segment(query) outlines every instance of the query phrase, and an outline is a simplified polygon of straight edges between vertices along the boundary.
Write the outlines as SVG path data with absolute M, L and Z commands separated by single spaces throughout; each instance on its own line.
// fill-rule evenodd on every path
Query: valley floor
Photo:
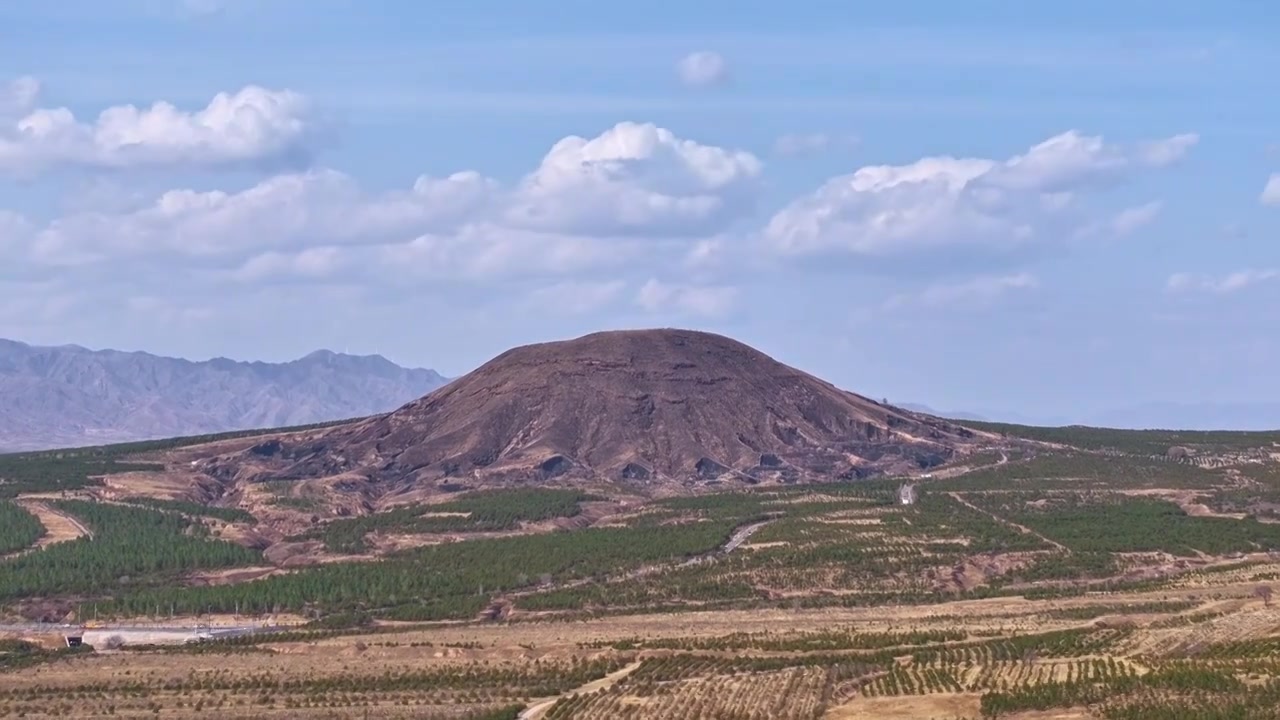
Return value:
M 1280 606 L 1271 601 L 1280 570 L 1280 496 L 1280 468 L 1273 445 L 1251 436 L 1204 436 L 1195 458 L 1170 459 L 1155 448 L 1186 439 L 1128 433 L 1083 450 L 1056 443 L 1098 444 L 1086 431 L 1067 429 L 1072 435 L 988 450 L 927 476 L 807 485 L 784 484 L 659 498 L 639 498 L 613 487 L 522 487 L 403 498 L 376 505 L 323 480 L 217 485 L 180 454 L 0 458 L 1 527 L 0 607 L 13 624 L 0 626 L 0 719 L 69 717 L 154 718 L 417 718 L 423 720 L 839 720 L 847 718 L 1015 718 L 1019 720 L 1263 720 L 1280 708 Z M 270 620 L 290 629 L 189 644 L 195 624 L 227 633 Z M 66 648 L 64 638 L 85 621 L 88 649 Z M 903 505 L 898 492 L 903 482 L 918 485 L 913 503 Z M 58 624 L 44 635 L 37 618 Z
M 455 718 L 667 718 L 674 720 L 709 718 L 1035 718 L 1125 718 L 1125 707 L 1175 705 L 1184 692 L 1210 693 L 1264 684 L 1280 670 L 1280 610 L 1253 596 L 1254 583 L 1225 580 L 1201 587 L 1041 600 L 1002 598 L 906 607 L 666 613 L 577 620 L 440 625 L 405 625 L 338 632 L 315 631 L 168 649 L 140 648 L 45 657 L 42 661 L 0 672 L 0 717 Z M 1010 709 L 992 715 L 991 695 L 1003 696 Z M 1093 694 L 1079 692 L 1086 684 L 1099 690 Z M 1143 677 L 1163 679 L 1143 687 Z M 1280 573 L 1278 564 L 1260 571 Z

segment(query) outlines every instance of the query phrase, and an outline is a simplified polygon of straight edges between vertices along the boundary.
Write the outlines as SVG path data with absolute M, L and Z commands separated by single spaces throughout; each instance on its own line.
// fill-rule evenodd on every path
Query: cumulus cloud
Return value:
M 684 267 L 690 270 L 707 270 L 715 268 L 723 263 L 728 252 L 729 243 L 725 237 L 710 237 L 698 240 L 687 250 L 682 263 Z
M 788 157 L 792 157 L 812 154 L 828 151 L 845 150 L 856 147 L 860 144 L 860 139 L 856 135 L 842 134 L 814 133 L 783 134 L 775 141 L 773 149 L 774 154 Z
M 83 211 L 63 217 L 38 228 L 17 216 L 0 223 L 0 233 L 23 235 L 35 261 L 54 266 L 84 265 L 120 257 L 185 256 L 227 262 L 243 260 L 235 276 L 248 280 L 270 276 L 320 276 L 361 254 L 332 248 L 379 247 L 379 253 L 363 253 L 389 261 L 474 273 L 518 271 L 565 272 L 595 263 L 611 264 L 625 259 L 636 244 L 689 243 L 714 234 L 750 211 L 762 164 L 752 154 L 691 142 L 653 125 L 623 123 L 590 140 L 572 136 L 556 144 L 536 170 L 510 189 L 474 171 L 460 172 L 444 177 L 421 176 L 410 189 L 370 194 L 350 177 L 331 169 L 276 175 L 240 192 L 173 190 L 128 211 Z M 325 248 L 323 254 L 299 255 L 313 248 Z
M 712 232 L 749 209 L 762 168 L 761 162 L 750 153 L 711 146 L 676 137 L 671 131 L 649 124 L 622 122 L 593 139 L 571 136 L 556 143 L 535 172 L 526 177 L 515 191 L 505 216 L 512 225 L 537 229 L 601 235 L 625 235 L 632 234 L 697 235 Z
M 301 164 L 308 159 L 317 128 L 309 102 L 299 93 L 248 86 L 234 93 L 218 93 L 202 110 L 186 111 L 166 102 L 157 102 L 145 109 L 126 104 L 105 109 L 91 123 L 80 120 L 68 108 L 38 108 L 39 84 L 28 77 L 11 83 L 0 108 L 0 171 L 12 174 L 36 173 L 59 167 L 118 169 L 149 167 L 188 167 L 205 169 L 262 165 Z
M 1153 201 L 1144 204 L 1123 209 L 1108 219 L 1087 223 L 1076 231 L 1075 236 L 1081 238 L 1092 238 L 1096 237 L 1113 238 L 1127 237 L 1154 222 L 1163 210 L 1163 202 Z
M 1221 276 L 1193 273 L 1175 273 L 1168 278 L 1166 288 L 1172 292 L 1205 292 L 1219 294 L 1233 293 L 1258 284 L 1280 279 L 1280 269 L 1247 269 Z
M 398 273 L 421 277 L 462 277 L 478 279 L 510 275 L 561 275 L 615 267 L 632 259 L 637 248 L 630 244 L 609 239 L 519 230 L 483 223 L 464 227 L 456 233 L 422 235 L 409 242 L 388 244 L 377 248 L 376 263 Z
M 1280 173 L 1274 173 L 1269 178 L 1260 196 L 1260 202 L 1265 205 L 1280 206 Z
M 724 316 L 731 311 L 737 299 L 737 289 L 729 286 L 710 286 L 666 283 L 652 278 L 641 286 L 636 296 L 636 304 L 650 313 L 676 313 L 710 317 Z
M 1139 151 L 1142 162 L 1153 167 L 1165 167 L 1180 161 L 1199 141 L 1199 135 L 1194 133 L 1183 133 L 1166 139 L 1146 143 L 1140 146 Z
M 997 276 L 983 276 L 956 283 L 942 283 L 931 286 L 918 293 L 895 295 L 885 302 L 885 309 L 893 310 L 909 307 L 923 307 L 928 308 L 966 306 L 985 306 L 1012 292 L 1031 290 L 1039 287 L 1039 280 L 1033 275 L 1025 272 L 1011 275 Z
M 290 276 L 308 278 L 324 278 L 332 275 L 342 267 L 341 248 L 328 246 L 310 248 L 294 253 L 272 251 L 251 257 L 239 267 L 234 274 L 236 279 L 245 282 L 252 282 L 272 277 Z
M 1163 204 L 1159 201 L 1153 201 L 1148 203 L 1123 210 L 1112 219 L 1112 227 L 1115 233 L 1120 236 L 1126 236 L 1151 223 L 1157 218 L 1163 208 Z
M 679 78 L 684 85 L 695 88 L 704 88 L 723 84 L 728 80 L 729 74 L 728 64 L 723 56 L 716 52 L 704 50 L 690 53 L 681 59 L 677 65 L 677 71 Z
M 254 250 L 284 249 L 329 244 L 371 243 L 408 239 L 421 232 L 454 229 L 485 203 L 489 181 L 465 172 L 442 180 L 422 178 L 409 190 L 368 197 L 351 178 L 332 170 L 275 176 L 241 192 L 177 190 L 166 192 L 145 208 L 126 213 L 83 213 L 56 220 L 37 234 L 33 246 L 36 258 L 51 264 L 75 264 L 113 256 L 170 252 L 198 256 L 226 256 Z
M 815 192 L 784 207 L 768 222 L 763 233 L 764 242 L 775 252 L 794 255 L 834 252 L 876 256 L 956 246 L 1010 248 L 1062 233 L 1071 218 L 1065 215 L 1079 195 L 1094 191 L 1142 169 L 1165 167 L 1190 150 L 1196 136 L 1182 135 L 1130 148 L 1106 143 L 1102 138 L 1068 131 L 1036 145 L 1026 152 L 1002 161 L 981 158 L 927 157 L 905 166 L 866 166 L 849 175 L 833 178 Z

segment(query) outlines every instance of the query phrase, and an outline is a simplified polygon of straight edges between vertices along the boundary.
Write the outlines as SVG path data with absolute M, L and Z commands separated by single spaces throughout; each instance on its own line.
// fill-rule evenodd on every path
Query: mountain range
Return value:
M 322 350 L 285 363 L 241 362 L 220 358 L 200 362 L 136 352 L 92 350 L 77 346 L 42 347 L 0 339 L 0 449 L 14 451 L 91 445 L 256 428 L 291 426 L 372 415 L 390 411 L 449 382 L 435 370 L 403 368 L 380 356 L 355 356 Z

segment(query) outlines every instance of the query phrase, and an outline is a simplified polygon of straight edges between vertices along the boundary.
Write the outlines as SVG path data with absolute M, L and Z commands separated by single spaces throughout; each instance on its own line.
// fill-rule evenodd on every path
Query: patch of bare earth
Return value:
M 365 541 L 375 556 L 405 550 L 439 545 L 455 541 L 451 537 L 443 535 L 426 535 L 418 534 L 374 532 L 366 536 Z
M 918 696 L 869 697 L 859 697 L 841 706 L 832 709 L 823 715 L 823 720 L 920 720 L 926 718 L 943 718 L 976 717 L 980 716 L 980 693 L 964 693 L 960 694 L 934 694 Z
M 185 499 L 193 488 L 198 485 L 200 477 L 197 473 L 167 470 L 155 472 L 128 472 L 103 476 L 101 489 L 95 489 L 95 493 L 104 499 L 113 500 L 133 496 L 139 496 L 163 499 Z
M 1119 491 L 1125 495 L 1155 497 L 1172 502 L 1177 505 L 1187 515 L 1195 517 L 1211 517 L 1241 520 L 1247 517 L 1246 513 L 1225 513 L 1217 512 L 1200 501 L 1202 493 L 1190 490 L 1149 489 Z
M 883 520 L 879 517 L 853 517 L 841 516 L 834 513 L 817 518 L 817 521 L 825 524 L 844 525 L 860 525 L 864 526 L 873 525 L 883 525 Z
M 997 553 L 972 556 L 950 568 L 936 568 L 926 572 L 926 578 L 934 582 L 937 589 L 950 591 L 968 591 L 986 585 L 992 578 L 996 578 L 1029 565 L 1045 553 L 1033 552 L 1021 552 L 1019 553 Z
M 261 567 L 237 568 L 223 570 L 198 572 L 187 576 L 186 583 L 192 586 L 213 586 L 234 584 L 253 581 L 280 574 L 284 574 L 289 571 L 276 567 L 265 566 Z
M 784 547 L 790 545 L 790 542 L 786 541 L 767 541 L 769 542 L 745 543 L 739 546 L 739 549 L 744 550 L 758 550 L 777 547 Z
M 35 548 L 41 548 L 87 536 L 92 538 L 92 533 L 82 522 L 70 515 L 54 508 L 43 502 L 27 498 L 20 498 L 16 501 L 25 509 L 37 517 L 45 528 L 46 534 L 36 543 Z
M 207 523 L 217 532 L 218 538 L 249 547 L 259 549 L 264 549 L 273 543 L 271 535 L 261 531 L 254 526 L 241 523 L 219 523 L 215 521 Z
M 343 562 L 371 561 L 377 558 L 368 556 L 333 554 L 326 552 L 324 542 L 317 540 L 307 541 L 285 541 L 276 543 L 266 549 L 263 554 L 267 561 L 279 567 L 288 568 Z

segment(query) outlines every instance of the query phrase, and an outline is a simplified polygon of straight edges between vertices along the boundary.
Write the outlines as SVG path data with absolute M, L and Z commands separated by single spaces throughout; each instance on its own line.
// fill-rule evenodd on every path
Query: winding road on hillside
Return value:
M 758 522 L 742 527 L 735 531 L 728 541 L 722 547 L 721 552 L 724 554 L 730 554 L 748 540 L 754 534 L 774 520 L 771 519 Z

